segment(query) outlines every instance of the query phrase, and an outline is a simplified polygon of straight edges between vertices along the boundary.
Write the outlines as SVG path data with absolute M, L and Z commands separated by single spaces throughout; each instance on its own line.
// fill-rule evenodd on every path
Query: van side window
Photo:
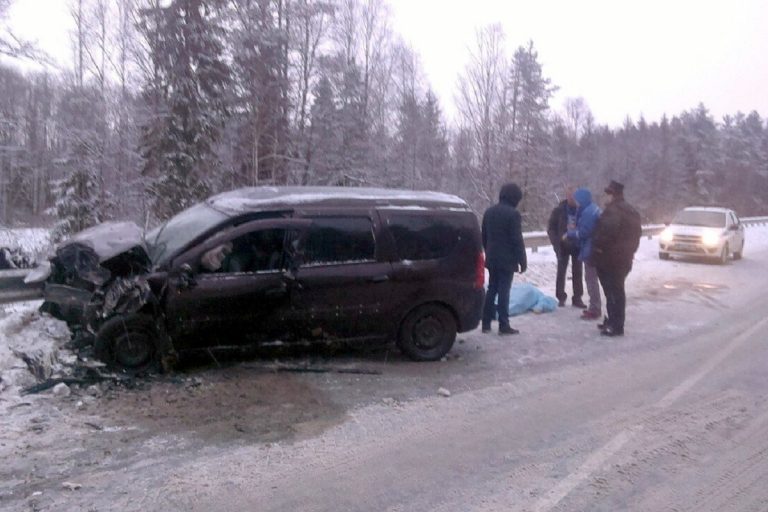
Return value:
M 399 260 L 422 260 L 442 258 L 448 256 L 458 243 L 460 236 L 458 229 L 439 216 L 425 215 L 391 214 L 388 221 L 389 228 L 395 240 Z
M 313 223 L 308 232 L 304 250 L 304 265 L 322 265 L 326 264 L 375 261 L 375 245 L 372 221 L 366 217 L 319 217 L 313 219 Z
M 203 272 L 232 273 L 254 273 L 279 271 L 283 266 L 283 248 L 286 230 L 281 228 L 258 230 L 242 235 L 207 252 L 202 256 L 201 267 Z

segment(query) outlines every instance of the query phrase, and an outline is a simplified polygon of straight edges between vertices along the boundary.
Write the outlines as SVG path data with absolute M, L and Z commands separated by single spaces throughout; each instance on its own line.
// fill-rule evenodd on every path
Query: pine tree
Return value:
M 369 156 L 369 124 L 365 114 L 365 101 L 363 85 L 358 67 L 353 63 L 344 68 L 342 72 L 342 84 L 338 92 L 339 106 L 339 127 L 341 134 L 341 146 L 340 151 L 342 176 L 338 185 L 351 186 L 365 184 L 371 182 L 371 175 L 370 168 L 367 164 Z
M 322 76 L 314 90 L 314 101 L 310 110 L 310 144 L 306 159 L 308 163 L 307 171 L 302 180 L 303 184 L 333 185 L 342 181 L 342 160 L 339 152 L 341 147 L 341 135 L 339 114 L 332 85 L 327 76 Z
M 144 84 L 144 99 L 153 112 L 142 126 L 141 151 L 145 161 L 143 174 L 151 179 L 148 188 L 153 213 L 160 219 L 164 219 L 204 198 L 217 188 L 219 163 L 215 150 L 226 115 L 225 93 L 231 86 L 230 71 L 224 59 L 222 39 L 224 32 L 216 17 L 222 0 L 174 0 L 167 6 L 143 10 L 141 26 L 150 50 L 156 74 Z
M 529 225 L 538 226 L 547 215 L 548 205 L 545 198 L 554 181 L 554 160 L 549 133 L 549 101 L 556 88 L 551 85 L 551 80 L 545 77 L 532 41 L 525 47 L 521 46 L 516 51 L 513 58 L 511 75 L 508 87 L 511 91 L 512 124 L 511 143 L 513 150 L 511 169 L 514 175 L 509 177 L 519 179 L 525 195 L 521 207 L 525 220 Z
M 236 120 L 240 143 L 243 149 L 241 181 L 247 185 L 268 184 L 285 184 L 288 179 L 288 162 L 293 149 L 289 140 L 290 84 L 288 74 L 289 15 L 284 0 L 240 0 L 234 3 L 232 40 L 233 66 L 238 92 L 234 99 L 237 115 Z
M 397 114 L 395 139 L 393 147 L 394 172 L 389 176 L 389 181 L 396 186 L 411 188 L 421 188 L 423 176 L 420 151 L 423 146 L 423 121 L 421 107 L 416 97 L 409 90 L 401 99 Z
M 421 107 L 422 132 L 420 140 L 419 159 L 423 169 L 422 173 L 426 181 L 425 186 L 443 191 L 449 185 L 449 175 L 448 162 L 450 157 L 448 149 L 447 130 L 444 123 L 441 110 L 437 99 L 432 91 L 428 90 L 424 101 Z
M 101 134 L 104 132 L 105 114 L 101 93 L 98 89 L 73 86 L 63 94 L 59 108 L 59 124 L 64 134 L 65 152 L 60 164 L 64 167 L 65 177 L 55 183 L 54 192 L 56 199 L 54 211 L 58 220 L 53 230 L 52 237 L 55 241 L 104 221 L 107 215 L 105 200 L 99 167 L 100 160 L 103 151 Z

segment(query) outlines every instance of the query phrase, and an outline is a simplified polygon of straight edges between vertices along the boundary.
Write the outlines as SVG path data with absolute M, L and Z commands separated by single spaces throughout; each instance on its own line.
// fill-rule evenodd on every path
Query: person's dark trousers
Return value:
M 624 329 L 626 301 L 625 288 L 625 280 L 630 270 L 618 269 L 598 269 L 598 276 L 606 297 L 607 325 L 611 327 L 616 333 L 623 333 Z
M 500 329 L 504 329 L 509 327 L 509 323 L 508 314 L 510 290 L 513 278 L 513 274 L 511 270 L 507 270 L 495 268 L 489 268 L 489 281 L 483 310 L 482 327 L 485 330 L 490 329 L 492 319 L 496 310 Z
M 580 302 L 583 294 L 583 264 L 578 258 L 578 248 L 570 251 L 561 251 L 557 259 L 556 290 L 556 297 L 560 302 L 564 302 L 567 298 L 565 287 L 567 268 L 570 262 L 572 270 L 572 278 L 573 292 L 572 301 Z

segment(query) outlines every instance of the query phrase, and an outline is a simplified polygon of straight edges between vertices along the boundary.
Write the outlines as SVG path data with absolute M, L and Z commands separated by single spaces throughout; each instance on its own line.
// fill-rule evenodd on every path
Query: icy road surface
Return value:
M 744 260 L 723 265 L 657 260 L 657 240 L 643 240 L 628 282 L 627 336 L 615 339 L 600 337 L 594 323 L 579 320 L 580 311 L 567 306 L 549 314 L 514 317 L 520 336 L 500 338 L 475 332 L 462 335 L 444 363 L 412 363 L 391 349 L 297 354 L 239 362 L 192 364 L 183 373 L 140 383 L 135 387 L 72 388 L 69 396 L 18 394 L 31 380 L 10 348 L 33 344 L 44 352 L 62 341 L 61 325 L 33 314 L 36 304 L 11 305 L 0 312 L 0 510 L 327 511 L 757 511 L 768 511 L 768 301 L 768 227 L 748 228 Z M 522 277 L 553 295 L 555 264 L 551 249 L 530 255 L 529 272 Z M 332 371 L 325 373 L 276 372 L 277 367 L 307 365 Z M 341 373 L 337 370 L 364 370 L 367 374 Z

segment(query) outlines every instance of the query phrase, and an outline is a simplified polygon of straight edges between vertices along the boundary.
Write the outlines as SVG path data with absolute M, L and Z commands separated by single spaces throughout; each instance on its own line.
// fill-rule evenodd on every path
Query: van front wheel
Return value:
M 440 304 L 426 304 L 417 308 L 407 315 L 400 328 L 398 339 L 398 345 L 402 352 L 415 361 L 435 361 L 441 359 L 453 346 L 457 331 L 457 322 L 450 310 Z
M 133 314 L 116 316 L 106 322 L 98 331 L 94 345 L 96 357 L 107 364 L 110 368 L 130 373 L 149 372 L 158 370 L 157 344 L 158 334 L 154 319 L 147 315 L 135 313 Z

